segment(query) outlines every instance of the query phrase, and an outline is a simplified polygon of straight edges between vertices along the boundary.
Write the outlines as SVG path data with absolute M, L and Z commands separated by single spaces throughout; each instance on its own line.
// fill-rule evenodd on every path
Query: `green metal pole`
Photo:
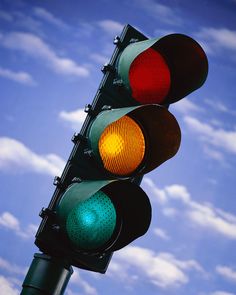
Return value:
M 60 259 L 43 254 L 36 253 L 23 283 L 22 287 L 23 287 L 21 295 L 63 295 L 70 278 L 73 272 L 72 266 Z

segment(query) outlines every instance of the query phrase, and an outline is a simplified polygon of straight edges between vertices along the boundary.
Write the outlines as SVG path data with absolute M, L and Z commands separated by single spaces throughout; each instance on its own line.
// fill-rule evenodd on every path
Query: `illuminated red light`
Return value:
M 139 102 L 144 104 L 151 103 L 156 103 L 160 104 L 164 100 L 167 95 L 169 91 L 171 82 L 170 73 L 169 69 L 163 57 L 157 51 L 152 48 L 149 48 L 136 57 L 132 63 L 130 67 L 129 74 L 129 79 L 130 85 L 132 92 L 132 97 Z

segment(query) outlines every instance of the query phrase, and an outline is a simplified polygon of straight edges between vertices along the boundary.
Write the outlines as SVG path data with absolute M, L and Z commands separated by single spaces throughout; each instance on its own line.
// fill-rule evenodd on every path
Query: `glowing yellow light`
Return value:
M 106 146 L 106 150 L 107 156 L 114 157 L 115 157 L 117 153 L 121 153 L 125 143 L 124 142 L 123 138 L 119 134 L 111 133 L 110 134 L 108 133 L 105 140 L 106 140 L 105 144 Z
M 145 141 L 143 133 L 140 127 L 134 120 L 127 116 L 125 116 L 120 119 L 107 126 L 103 132 L 99 140 L 99 152 L 103 162 L 105 168 L 112 173 L 120 175 L 126 175 L 130 174 L 136 170 L 141 163 L 144 157 L 145 151 Z

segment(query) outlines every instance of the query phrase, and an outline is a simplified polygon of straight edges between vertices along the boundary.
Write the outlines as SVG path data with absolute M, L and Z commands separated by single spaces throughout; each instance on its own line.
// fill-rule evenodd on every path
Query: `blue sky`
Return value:
M 40 221 L 38 214 L 41 208 L 47 206 L 54 190 L 52 183 L 55 175 L 60 175 L 73 146 L 70 140 L 75 131 L 79 131 L 84 118 L 83 106 L 92 101 L 102 76 L 100 68 L 110 57 L 114 49 L 113 37 L 120 34 L 124 25 L 128 23 L 137 28 L 149 37 L 160 37 L 173 32 L 186 34 L 196 39 L 206 51 L 209 61 L 209 75 L 204 86 L 169 108 L 176 117 L 182 130 L 182 144 L 177 156 L 145 176 L 142 186 L 151 199 L 153 212 L 152 224 L 147 234 L 130 245 L 115 253 L 107 273 L 103 275 L 76 269 L 66 291 L 66 295 L 148 294 L 175 295 L 236 295 L 236 200 L 235 196 L 236 150 L 236 70 L 236 23 L 235 18 L 236 0 L 214 1 L 178 1 L 130 0 L 64 1 L 58 0 L 6 1 L 0 0 L 0 121 L 0 192 L 1 196 L 0 211 L 0 279 L 1 293 L 5 295 L 19 294 L 25 274 L 37 249 L 34 245 L 34 235 Z

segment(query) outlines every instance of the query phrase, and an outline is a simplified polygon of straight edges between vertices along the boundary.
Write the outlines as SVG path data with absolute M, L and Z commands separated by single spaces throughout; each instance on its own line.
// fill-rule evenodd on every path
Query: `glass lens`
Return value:
M 140 127 L 134 120 L 127 116 L 125 116 L 120 119 L 107 126 L 103 132 L 99 140 L 99 151 L 105 168 L 110 172 L 119 175 L 128 175 L 135 171 L 141 163 L 144 157 L 145 151 L 145 141 L 143 133 Z
M 164 100 L 167 95 L 169 91 L 171 82 L 169 69 L 163 57 L 157 51 L 152 48 L 149 48 L 136 57 L 130 67 L 129 74 L 129 79 L 130 85 L 132 92 L 132 97 L 142 104 L 153 103 L 160 103 Z
M 70 213 L 67 219 L 66 226 L 67 233 L 69 238 L 74 245 L 80 248 L 89 249 L 89 250 L 98 248 L 105 244 L 111 237 L 115 229 L 116 223 L 116 211 L 114 206 L 110 199 L 106 194 L 101 191 L 98 191 L 92 196 L 88 199 L 79 203 Z

